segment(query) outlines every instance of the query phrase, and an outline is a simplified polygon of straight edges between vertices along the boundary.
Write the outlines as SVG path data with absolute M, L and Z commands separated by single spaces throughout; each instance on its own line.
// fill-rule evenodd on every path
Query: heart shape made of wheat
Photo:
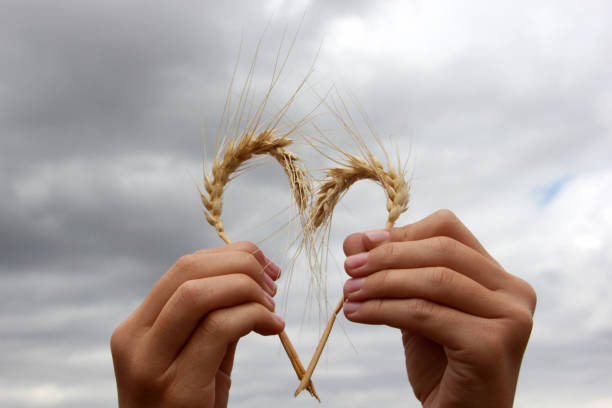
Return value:
M 387 168 L 366 149 L 362 149 L 364 153 L 362 158 L 343 152 L 344 158 L 339 167 L 328 169 L 316 195 L 316 200 L 310 209 L 312 190 L 310 179 L 298 156 L 286 148 L 294 141 L 284 135 L 277 135 L 277 130 L 268 128 L 256 134 L 252 132 L 245 132 L 240 139 L 227 142 L 214 157 L 210 174 L 204 177 L 204 191 L 199 191 L 205 210 L 206 219 L 215 229 L 220 238 L 227 243 L 231 242 L 225 231 L 221 217 L 223 204 L 223 192 L 232 175 L 248 160 L 257 155 L 270 155 L 281 165 L 289 180 L 291 193 L 296 204 L 302 228 L 307 230 L 309 236 L 313 236 L 317 229 L 329 229 L 334 208 L 341 198 L 356 181 L 363 179 L 370 179 L 381 185 L 386 192 L 388 217 L 385 228 L 391 228 L 401 213 L 407 209 L 409 194 L 408 185 L 399 164 L 396 169 L 387 159 Z M 332 314 L 307 369 L 304 368 L 287 334 L 283 331 L 279 336 L 282 344 L 301 383 L 295 393 L 296 397 L 302 390 L 307 389 L 313 397 L 320 401 L 312 382 L 311 377 L 333 326 L 336 316 L 342 308 L 344 297 L 342 297 Z

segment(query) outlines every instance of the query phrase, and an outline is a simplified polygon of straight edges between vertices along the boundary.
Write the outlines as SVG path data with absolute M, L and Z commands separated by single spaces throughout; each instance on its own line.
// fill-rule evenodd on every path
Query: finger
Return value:
M 512 277 L 494 261 L 469 247 L 451 238 L 439 236 L 418 241 L 394 242 L 389 242 L 375 248 L 368 252 L 364 252 L 347 257 L 344 264 L 346 272 L 354 278 L 363 277 L 377 271 L 389 269 L 409 269 L 431 267 L 445 267 L 458 272 L 474 280 L 489 289 L 494 290 L 501 288 Z
M 486 327 L 486 320 L 457 310 L 422 299 L 414 298 L 412 299 L 379 299 L 369 300 L 360 303 L 348 302 L 344 304 L 344 311 L 346 318 L 354 322 L 369 324 L 382 324 L 417 333 L 443 346 L 453 349 L 459 349 L 470 342 L 474 337 L 479 335 L 476 333 Z
M 147 334 L 145 346 L 149 350 L 148 354 L 155 357 L 157 367 L 161 372 L 165 369 L 184 346 L 202 319 L 212 311 L 249 302 L 257 302 L 263 305 L 271 311 L 274 311 L 274 301 L 252 278 L 244 274 L 231 274 L 191 280 L 183 283 L 170 298 Z
M 250 254 L 254 257 L 264 270 L 273 280 L 277 280 L 281 276 L 281 271 L 280 267 L 267 257 L 263 253 L 259 247 L 251 242 L 245 241 L 240 241 L 217 248 L 213 249 L 208 249 L 196 251 L 195 255 L 204 255 L 211 252 L 219 252 L 238 251 Z
M 215 382 L 215 408 L 226 408 L 228 404 L 229 391 L 231 386 L 231 375 L 237 342 L 237 341 L 229 344 L 223 360 L 216 375 Z
M 230 379 L 233 366 L 235 352 L 237 345 L 238 341 L 234 341 L 228 346 L 228 350 L 218 370 L 222 372 Z
M 351 234 L 345 239 L 343 247 L 344 251 L 347 256 L 367 251 L 383 243 L 390 241 L 396 242 L 421 240 L 438 236 L 445 236 L 462 243 L 496 262 L 484 248 L 476 238 L 470 231 L 459 219 L 455 214 L 448 210 L 440 210 L 417 222 L 398 228 L 392 228 L 388 230 L 377 230 L 360 233 Z
M 349 256 L 354 254 L 368 251 L 381 244 L 390 240 L 390 232 L 387 230 L 372 230 L 361 233 L 355 233 L 348 236 L 343 243 L 343 248 L 345 255 Z
M 431 237 L 443 236 L 451 238 L 469 247 L 487 257 L 493 259 L 467 227 L 466 227 L 454 213 L 448 210 L 440 210 L 419 221 L 402 227 L 390 229 L 390 240 L 395 242 L 423 240 Z
M 263 265 L 251 251 L 228 249 L 227 250 L 211 251 L 199 251 L 193 254 L 184 256 L 177 261 L 173 266 L 157 283 L 136 311 L 139 320 L 145 325 L 150 326 L 168 300 L 182 283 L 191 280 L 214 276 L 242 273 L 248 275 L 273 297 L 276 291 L 276 285 L 268 274 L 264 272 Z M 250 245 L 255 248 L 255 244 Z
M 252 331 L 265 335 L 278 334 L 284 329 L 284 320 L 260 304 L 251 302 L 228 308 L 219 309 L 209 314 L 200 324 L 187 344 L 172 365 L 171 369 L 176 370 L 177 376 L 185 387 L 200 387 L 204 384 L 208 384 L 215 375 L 223 360 L 229 347 L 240 338 Z
M 253 255 L 260 264 L 264 269 L 264 270 L 273 280 L 277 280 L 281 276 L 281 271 L 280 267 L 267 257 L 263 253 L 259 247 L 252 243 L 247 241 L 241 241 L 226 245 L 234 250 L 245 252 Z
M 493 318 L 502 315 L 507 304 L 502 294 L 489 290 L 475 281 L 455 271 L 442 267 L 430 267 L 426 268 L 381 270 L 363 278 L 349 279 L 344 286 L 344 296 L 350 302 L 361 302 L 371 299 L 399 299 L 418 298 L 423 299 L 471 314 L 482 317 Z

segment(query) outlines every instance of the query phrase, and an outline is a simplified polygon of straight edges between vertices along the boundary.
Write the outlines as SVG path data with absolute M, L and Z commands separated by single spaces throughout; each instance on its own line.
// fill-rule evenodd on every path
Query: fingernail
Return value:
M 356 302 L 346 302 L 343 307 L 345 315 L 346 314 L 350 314 L 355 312 L 356 311 L 357 311 L 361 304 Z
M 272 274 L 274 280 L 278 279 L 280 277 L 281 271 L 280 267 L 268 258 L 266 256 L 265 259 L 266 264 L 264 269 L 268 269 Z
M 285 324 L 285 323 L 284 319 L 280 316 L 278 314 L 274 313 L 273 316 L 274 319 L 280 324 L 284 326 Z
M 271 295 L 264 291 L 264 294 L 266 298 L 271 304 L 273 309 L 275 306 L 275 302 Z
M 365 279 L 366 278 L 360 278 L 356 279 L 348 279 L 344 286 L 344 294 L 347 295 L 354 292 L 358 291 L 362 286 Z
M 276 293 L 277 287 L 277 286 L 270 276 L 264 271 L 264 281 L 266 285 L 267 286 L 268 286 L 272 293 L 270 294 L 274 295 Z
M 367 252 L 363 252 L 355 255 L 352 255 L 346 258 L 345 263 L 345 268 L 350 269 L 354 269 L 359 267 L 365 264 L 367 260 L 368 254 Z
M 370 241 L 374 244 L 376 244 L 389 240 L 390 236 L 390 235 L 389 231 L 385 230 L 372 230 L 364 233 Z

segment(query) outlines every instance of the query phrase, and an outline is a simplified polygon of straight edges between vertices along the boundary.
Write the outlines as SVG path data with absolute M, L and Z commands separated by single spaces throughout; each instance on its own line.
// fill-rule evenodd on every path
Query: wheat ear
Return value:
M 294 142 L 288 137 L 274 137 L 275 130 L 264 130 L 255 137 L 253 133 L 247 133 L 238 141 L 231 141 L 225 146 L 223 157 L 219 154 L 213 159 L 211 174 L 204 177 L 204 186 L 206 193 L 200 192 L 201 199 L 206 210 L 205 215 L 207 220 L 216 230 L 219 236 L 227 243 L 228 240 L 221 217 L 223 204 L 222 198 L 225 187 L 230 180 L 232 175 L 240 168 L 243 163 L 257 155 L 270 155 L 281 165 L 289 180 L 291 193 L 295 200 L 301 218 L 306 216 L 311 190 L 310 182 L 298 156 L 284 148 Z
M 326 176 L 318 191 L 315 205 L 310 218 L 312 227 L 316 229 L 330 221 L 335 206 L 344 194 L 357 180 L 369 179 L 379 183 L 385 191 L 387 196 L 387 209 L 388 213 L 387 228 L 391 227 L 397 219 L 407 208 L 409 197 L 408 185 L 403 175 L 397 171 L 391 166 L 386 170 L 380 161 L 369 152 L 365 160 L 349 154 L 345 166 L 329 169 L 325 172 Z
M 275 137 L 275 131 L 271 129 L 262 131 L 256 136 L 251 132 L 246 132 L 239 141 L 231 140 L 226 144 L 222 155 L 218 152 L 213 161 L 210 175 L 204 177 L 205 192 L 200 191 L 201 200 L 206 210 L 205 213 L 206 219 L 215 229 L 222 240 L 227 243 L 232 243 L 225 232 L 221 216 L 223 204 L 223 193 L 226 185 L 231 179 L 233 174 L 248 160 L 257 155 L 270 155 L 279 163 L 288 177 L 290 186 L 290 191 L 296 202 L 300 218 L 304 223 L 310 201 L 311 191 L 311 184 L 307 173 L 302 166 L 299 157 L 285 148 L 293 142 L 289 137 Z M 287 334 L 283 331 L 278 335 L 299 379 L 303 378 L 305 370 Z M 308 379 L 307 384 L 308 391 L 320 402 L 312 381 Z
M 334 208 L 341 198 L 356 181 L 364 179 L 370 179 L 380 184 L 386 192 L 388 217 L 385 228 L 388 229 L 392 227 L 400 214 L 407 210 L 409 198 L 409 188 L 399 164 L 396 170 L 389 160 L 386 170 L 381 162 L 366 149 L 364 153 L 364 159 L 345 153 L 345 160 L 344 165 L 326 170 L 324 182 L 320 186 L 317 194 L 317 198 L 310 216 L 310 227 L 314 230 L 323 227 L 324 231 L 329 229 Z M 337 315 L 341 310 L 345 300 L 343 295 L 334 310 L 328 322 L 306 371 L 295 393 L 295 397 L 307 387 L 331 331 Z

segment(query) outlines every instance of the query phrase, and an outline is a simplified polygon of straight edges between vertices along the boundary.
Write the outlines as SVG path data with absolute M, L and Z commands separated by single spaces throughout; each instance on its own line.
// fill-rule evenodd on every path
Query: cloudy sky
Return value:
M 379 135 L 408 160 L 412 183 L 412 205 L 397 224 L 415 221 L 440 208 L 452 208 L 508 270 L 533 284 L 539 296 L 534 329 L 519 381 L 516 407 L 612 407 L 612 206 L 612 3 L 605 1 L 281 1 L 53 1 L 0 1 L 0 405 L 4 407 L 104 407 L 116 405 L 114 378 L 108 343 L 112 329 L 138 305 L 154 283 L 180 255 L 221 243 L 203 217 L 196 187 L 201 180 L 203 140 L 211 150 L 242 37 L 243 43 L 237 79 L 248 69 L 259 37 L 270 22 L 257 62 L 253 85 L 254 93 L 266 88 L 284 28 L 291 38 L 306 11 L 300 32 L 270 107 L 278 106 L 307 73 L 320 47 L 308 89 L 296 102 L 292 116 L 298 118 L 315 105 L 316 95 L 334 84 L 367 112 Z M 325 407 L 416 406 L 403 369 L 400 339 L 396 330 L 382 327 L 358 327 L 341 317 L 314 378 Z M 284 233 L 273 234 L 289 218 L 287 184 L 275 163 L 262 164 L 232 182 L 227 192 L 225 219 L 230 237 L 258 242 L 274 260 L 287 266 Z M 294 400 L 295 378 L 277 339 L 250 335 L 239 346 L 230 403 L 236 407 L 305 407 L 318 405 L 306 395 Z M 304 360 L 308 361 L 321 328 L 316 308 L 307 299 L 307 273 L 299 263 L 280 280 L 279 308 L 288 321 L 287 330 Z M 363 181 L 352 189 L 335 212 L 331 248 L 338 260 L 341 238 L 350 232 L 380 227 L 384 221 L 384 197 L 376 186 Z M 343 279 L 337 266 L 329 263 L 329 301 L 335 303 Z M 319 118 L 344 148 L 353 147 L 322 111 Z M 310 167 L 319 168 L 325 163 L 302 143 L 297 147 Z

